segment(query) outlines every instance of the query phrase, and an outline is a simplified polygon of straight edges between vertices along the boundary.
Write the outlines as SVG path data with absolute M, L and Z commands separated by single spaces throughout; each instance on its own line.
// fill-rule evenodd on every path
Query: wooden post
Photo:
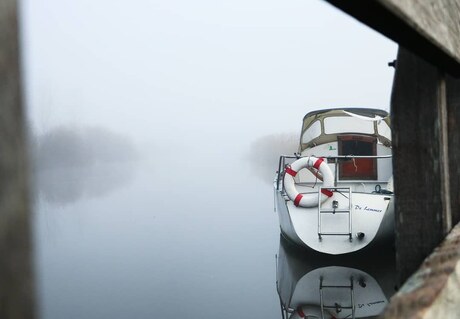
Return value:
M 407 51 L 400 48 L 398 55 L 397 64 L 391 100 L 391 111 L 393 131 L 393 171 L 395 182 L 396 204 L 395 208 L 396 216 L 396 260 L 401 282 L 407 279 L 419 266 L 423 260 L 444 237 L 444 228 L 442 224 L 443 190 L 441 147 L 439 143 L 441 138 L 441 118 L 439 110 L 440 76 L 436 68 Z
M 396 251 L 397 266 L 401 282 L 407 279 L 419 266 L 423 260 L 442 240 L 452 226 L 449 176 L 448 153 L 446 91 L 445 76 L 435 67 L 401 47 L 398 54 L 396 70 L 391 101 L 391 111 L 393 131 L 393 158 L 396 200 Z
M 454 225 L 460 222 L 460 191 L 459 193 L 460 185 L 460 79 L 456 79 L 447 75 L 446 80 L 447 106 L 448 116 L 448 134 L 449 156 L 449 162 L 452 164 L 449 166 L 450 174 L 450 185 L 451 189 L 450 193 L 452 216 L 452 222 Z
M 418 267 L 426 256 L 430 253 L 460 219 L 460 196 L 458 192 L 460 184 L 460 170 L 457 166 L 460 160 L 460 81 L 446 74 L 422 59 L 404 49 L 400 48 L 392 95 L 392 117 L 394 132 L 393 143 L 396 202 L 396 245 L 398 270 L 401 282 L 405 281 Z
M 24 118 L 22 110 L 21 100 L 17 20 L 17 4 L 15 0 L 0 0 L 0 318 L 34 318 L 34 310 L 31 259 L 31 240 L 29 214 L 27 196 L 25 149 Z

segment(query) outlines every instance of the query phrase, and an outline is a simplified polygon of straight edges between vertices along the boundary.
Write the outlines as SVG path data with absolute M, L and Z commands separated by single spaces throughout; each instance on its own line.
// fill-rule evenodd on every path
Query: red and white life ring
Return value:
M 295 206 L 306 207 L 314 207 L 318 205 L 318 195 L 313 193 L 309 194 L 300 194 L 296 188 L 294 178 L 301 169 L 306 168 L 316 168 L 321 174 L 323 179 L 323 183 L 322 187 L 334 187 L 334 178 L 331 170 L 323 158 L 309 157 L 302 157 L 285 168 L 284 181 L 284 188 L 289 198 L 294 202 Z M 322 203 L 334 194 L 331 191 L 327 189 L 322 189 L 321 201 Z
M 305 306 L 303 307 L 299 306 L 292 314 L 289 318 L 290 319 L 300 319 L 317 318 L 328 318 L 335 319 L 335 317 L 331 316 L 330 317 L 328 313 L 327 312 L 326 317 L 323 317 L 323 315 L 320 310 L 319 306 Z

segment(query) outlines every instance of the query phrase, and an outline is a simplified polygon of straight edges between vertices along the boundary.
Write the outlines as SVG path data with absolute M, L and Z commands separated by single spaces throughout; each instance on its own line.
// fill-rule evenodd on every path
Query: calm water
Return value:
M 289 254 L 284 253 L 286 244 L 280 243 L 277 217 L 273 211 L 273 194 L 269 183 L 256 174 L 247 162 L 245 153 L 226 155 L 225 161 L 217 151 L 214 158 L 169 156 L 158 159 L 143 158 L 131 163 L 41 170 L 38 177 L 35 214 L 36 256 L 39 301 L 42 318 L 177 318 L 281 318 L 279 300 L 276 289 L 276 265 L 275 254 L 291 258 L 280 262 L 290 264 L 302 275 L 322 266 L 320 261 L 301 251 L 291 249 Z M 379 284 L 391 291 L 393 271 L 388 268 Z M 345 264 L 359 269 L 372 267 L 372 260 L 360 258 L 360 265 Z M 330 266 L 335 263 L 328 259 L 323 266 Z
M 252 174 L 243 154 L 222 154 L 217 153 L 213 157 L 201 158 L 197 156 L 164 156 L 160 159 L 143 158 L 133 163 L 73 168 L 48 169 L 40 171 L 35 212 L 36 260 L 39 300 L 42 318 L 174 318 L 178 317 L 195 318 L 279 318 L 279 304 L 275 286 L 275 256 L 279 243 L 277 217 L 273 211 L 273 194 L 269 183 Z M 224 155 L 226 160 L 218 159 Z

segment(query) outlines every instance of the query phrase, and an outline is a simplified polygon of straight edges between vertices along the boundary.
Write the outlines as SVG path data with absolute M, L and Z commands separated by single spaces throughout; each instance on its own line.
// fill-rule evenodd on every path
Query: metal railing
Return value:
M 338 167 L 339 161 L 351 160 L 356 159 L 391 159 L 392 155 L 365 156 L 359 155 L 349 155 L 327 156 L 320 156 L 310 155 L 313 157 L 320 157 L 327 160 L 328 163 L 333 162 L 335 166 L 334 182 L 334 186 L 337 186 L 338 176 Z M 278 168 L 276 178 L 276 189 L 279 190 L 282 186 L 281 190 L 284 190 L 282 179 L 286 165 L 286 160 L 296 160 L 305 157 L 310 157 L 310 156 L 301 156 L 297 154 L 293 155 L 281 155 L 279 159 Z

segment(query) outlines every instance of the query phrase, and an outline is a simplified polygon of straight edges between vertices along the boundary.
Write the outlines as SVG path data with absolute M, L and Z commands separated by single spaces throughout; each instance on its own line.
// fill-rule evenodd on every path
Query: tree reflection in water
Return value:
M 134 162 L 138 160 L 139 154 L 133 143 L 124 136 L 99 127 L 57 127 L 43 134 L 31 137 L 30 150 L 32 161 L 33 178 L 37 195 L 49 203 L 62 205 L 71 203 L 83 198 L 94 198 L 104 196 L 128 183 L 133 177 L 135 167 Z

